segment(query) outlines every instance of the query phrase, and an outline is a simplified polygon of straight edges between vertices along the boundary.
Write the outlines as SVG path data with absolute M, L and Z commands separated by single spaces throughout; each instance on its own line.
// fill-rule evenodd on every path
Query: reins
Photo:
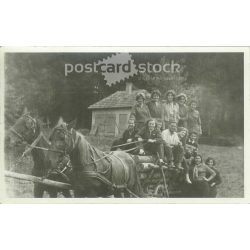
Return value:
M 23 141 L 24 141 L 27 147 L 29 147 L 28 149 L 23 152 L 22 157 L 23 157 L 29 152 L 33 149 L 37 149 L 46 151 L 50 151 L 58 153 L 65 153 L 65 152 L 58 150 L 51 149 L 43 147 L 36 146 L 36 145 L 40 140 L 43 137 L 45 141 L 49 144 L 51 143 L 47 140 L 47 138 L 43 135 L 42 131 L 35 140 L 30 144 L 29 144 L 25 138 L 12 127 L 11 126 L 10 131 L 13 133 L 17 136 Z
M 114 148 L 118 148 L 122 146 L 125 146 L 138 143 L 140 141 L 132 141 L 134 142 L 130 142 L 118 145 L 112 146 Z M 143 141 L 144 141 L 144 140 L 143 139 Z
M 87 166 L 95 163 L 103 159 L 104 159 L 113 154 L 114 151 L 109 152 L 107 155 L 104 151 L 103 153 L 105 154 L 103 157 L 99 158 L 98 159 L 91 162 L 85 164 L 84 166 Z M 139 146 L 137 146 L 135 147 L 130 149 L 124 150 L 121 151 L 125 152 L 129 152 L 139 148 Z M 127 144 L 120 144 L 123 145 L 128 145 L 133 143 L 129 143 Z M 145 142 L 142 144 L 146 144 L 149 142 Z M 120 146 L 119 144 L 118 146 Z
M 27 145 L 29 148 L 22 154 L 25 155 L 30 151 L 33 149 L 37 149 L 41 150 L 54 152 L 59 153 L 64 153 L 63 151 L 51 149 L 43 147 L 36 146 L 36 145 L 40 140 L 42 137 L 50 146 L 50 143 L 43 134 L 42 132 L 41 132 L 38 137 L 34 140 L 32 144 L 27 144 Z
M 130 190 L 127 186 L 126 182 L 123 183 L 125 184 L 117 185 L 108 179 L 105 175 L 110 171 L 112 176 L 112 164 L 110 164 L 108 168 L 105 171 L 101 172 L 96 169 L 97 170 L 83 170 L 80 172 L 84 173 L 84 174 L 86 178 L 91 178 L 96 179 L 109 186 L 113 189 L 123 189 L 127 191 L 131 196 L 138 198 L 138 196 Z M 94 160 L 92 155 L 91 159 L 92 157 L 92 161 L 85 164 L 84 165 L 83 167 L 85 167 L 96 163 L 111 156 L 112 156 L 118 159 L 121 163 L 123 167 L 126 176 L 126 171 L 125 169 L 124 162 L 117 156 L 113 154 L 114 152 L 112 151 L 108 153 L 103 152 L 104 155 L 101 157 L 95 160 Z M 125 151 L 130 151 L 139 147 L 139 146 L 136 147 Z M 75 143 L 75 147 L 77 144 L 78 143 Z M 95 150 L 94 146 L 92 149 Z
M 57 174 L 61 175 L 67 182 L 70 182 L 70 180 L 68 176 L 64 173 L 66 170 L 71 168 L 70 160 L 69 159 L 65 165 L 63 165 L 63 169 L 62 170 L 58 168 L 60 168 L 60 163 L 58 167 L 51 169 L 50 169 L 44 178 L 49 178 L 51 174 L 52 176 L 54 173 Z

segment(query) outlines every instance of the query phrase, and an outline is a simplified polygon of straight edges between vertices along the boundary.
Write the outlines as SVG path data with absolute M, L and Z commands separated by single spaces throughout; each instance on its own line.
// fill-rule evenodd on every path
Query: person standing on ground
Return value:
M 216 176 L 209 182 L 210 188 L 209 193 L 209 197 L 214 198 L 217 196 L 217 186 L 222 183 L 222 180 L 219 172 L 216 166 L 216 163 L 214 158 L 210 157 L 208 157 L 205 162 L 205 164 L 213 170 L 216 174 Z
M 216 175 L 215 171 L 203 163 L 202 156 L 198 154 L 194 159 L 192 170 L 192 178 L 193 176 L 192 185 L 193 193 L 194 197 L 204 198 L 208 198 L 209 196 L 209 190 L 210 192 L 209 184 L 210 182 Z

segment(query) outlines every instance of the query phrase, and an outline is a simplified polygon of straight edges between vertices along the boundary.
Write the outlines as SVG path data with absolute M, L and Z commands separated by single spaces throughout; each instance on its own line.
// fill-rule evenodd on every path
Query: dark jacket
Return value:
M 131 132 L 129 129 L 126 129 L 123 133 L 122 137 L 118 139 L 117 139 L 113 142 L 110 150 L 113 151 L 120 149 L 123 150 L 127 150 L 135 147 L 136 146 L 136 142 L 134 143 L 130 143 L 127 145 L 123 145 L 126 144 L 127 144 L 127 140 L 130 139 L 132 139 L 132 142 L 136 141 L 137 138 L 135 136 L 138 132 L 139 131 L 134 128 Z M 132 152 L 133 151 L 129 152 L 132 153 Z
M 179 105 L 179 112 L 180 120 L 187 121 L 188 117 L 188 108 L 185 104 L 183 105 Z
M 193 156 L 195 156 L 197 154 L 198 150 L 198 143 L 194 141 L 192 141 L 189 137 L 186 141 L 185 149 L 186 153 L 191 154 Z
M 140 146 L 144 148 L 146 154 L 151 155 L 157 155 L 162 159 L 164 155 L 163 154 L 163 150 L 162 146 L 163 144 L 163 140 L 161 135 L 161 131 L 157 129 L 155 129 L 151 132 L 147 129 L 149 128 L 144 128 L 140 130 L 136 136 L 137 138 L 141 138 L 145 140 Z M 150 139 L 156 140 L 157 141 L 152 143 L 147 141 Z
M 135 141 L 136 139 L 136 137 L 135 137 L 138 132 L 138 130 L 134 128 L 131 132 L 131 130 L 127 129 L 123 132 L 122 139 L 123 143 L 126 143 L 128 139 L 132 139 L 132 141 Z
M 163 140 L 161 135 L 161 131 L 156 129 L 154 129 L 150 134 L 150 130 L 149 132 L 148 128 L 144 128 L 140 130 L 135 136 L 136 138 L 140 138 L 139 137 L 145 140 L 152 139 L 156 139 L 156 143 L 163 143 Z
M 162 104 L 159 102 L 158 101 L 157 106 L 155 102 L 151 101 L 150 100 L 147 104 L 151 117 L 157 119 L 161 119 L 162 117 L 162 112 L 163 112 L 162 108 Z
M 138 104 L 135 104 L 132 108 L 130 116 L 131 117 L 133 116 L 135 118 L 135 122 L 138 123 L 146 123 L 147 120 L 151 118 L 149 110 L 147 104 L 146 106 L 145 102 L 141 108 Z

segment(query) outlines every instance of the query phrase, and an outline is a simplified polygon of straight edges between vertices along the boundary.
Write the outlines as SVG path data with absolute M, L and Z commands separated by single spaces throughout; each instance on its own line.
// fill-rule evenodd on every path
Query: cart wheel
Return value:
M 149 197 L 152 196 L 153 196 L 153 191 L 155 190 L 151 189 L 153 188 L 148 185 L 144 186 L 143 189 L 144 193 L 148 195 Z
M 154 194 L 156 197 L 163 197 L 161 198 L 165 197 L 169 197 L 168 192 L 168 190 L 166 190 L 163 184 L 158 184 L 160 185 L 157 185 L 155 189 Z

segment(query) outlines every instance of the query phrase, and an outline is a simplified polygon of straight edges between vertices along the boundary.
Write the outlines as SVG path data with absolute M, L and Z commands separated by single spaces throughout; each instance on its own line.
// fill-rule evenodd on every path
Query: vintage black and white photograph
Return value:
M 104 198 L 106 202 L 116 198 L 131 198 L 127 202 L 142 198 L 146 201 L 168 202 L 174 199 L 201 202 L 207 198 L 217 201 L 221 198 L 245 198 L 244 143 L 244 88 L 247 71 L 245 66 L 249 57 L 247 48 L 202 48 L 198 49 L 186 48 L 173 50 L 166 48 L 133 48 L 119 49 L 88 49 L 76 51 L 62 48 L 56 51 L 34 49 L 14 51 L 6 49 L 2 55 L 4 63 L 4 132 L 4 195 L 5 199 L 28 198 L 35 202 L 38 198 L 53 202 L 55 198 L 68 202 L 76 198 Z

